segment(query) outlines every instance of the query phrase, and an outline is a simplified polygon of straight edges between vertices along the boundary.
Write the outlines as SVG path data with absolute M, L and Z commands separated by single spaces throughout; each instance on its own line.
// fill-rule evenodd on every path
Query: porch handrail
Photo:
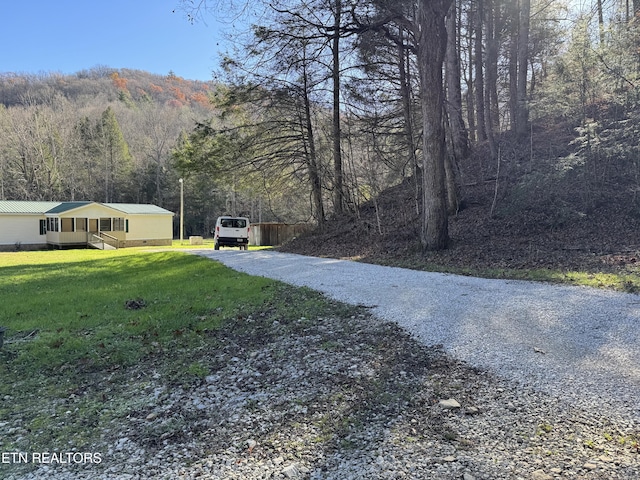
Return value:
M 104 242 L 116 248 L 120 248 L 120 239 L 118 239 L 118 238 L 103 232 L 100 232 L 99 234 L 101 238 L 102 238 Z
M 104 249 L 104 239 L 98 235 L 94 233 L 89 232 L 87 236 L 88 237 L 87 242 L 89 244 L 101 244 Z
M 121 240 L 111 235 L 101 232 L 97 233 L 93 232 L 89 232 L 87 235 L 87 243 L 92 244 L 101 245 L 103 250 L 105 244 L 117 249 L 121 247 Z

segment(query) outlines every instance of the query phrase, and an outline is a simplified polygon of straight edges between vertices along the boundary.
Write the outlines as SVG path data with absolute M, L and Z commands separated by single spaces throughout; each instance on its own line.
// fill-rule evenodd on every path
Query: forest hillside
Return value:
M 109 202 L 151 203 L 178 212 L 179 199 L 178 174 L 172 166 L 171 153 L 181 133 L 192 129 L 196 122 L 211 115 L 212 106 L 209 98 L 215 84 L 186 80 L 174 75 L 160 76 L 137 70 L 120 70 L 107 67 L 97 67 L 72 75 L 46 73 L 35 75 L 0 73 L 0 199 L 63 201 L 79 200 Z
M 99 66 L 70 75 L 53 73 L 31 74 L 0 73 L 0 199 L 64 201 L 82 200 L 108 202 L 153 203 L 178 213 L 180 198 L 179 178 L 185 176 L 185 234 L 205 234 L 215 222 L 216 217 L 235 208 L 251 210 L 241 202 L 241 196 L 228 184 L 217 185 L 211 176 L 195 177 L 176 169 L 172 154 L 181 139 L 199 124 L 214 116 L 215 108 L 212 100 L 218 87 L 216 83 L 188 80 L 169 73 L 165 76 L 140 71 Z
M 488 144 L 477 144 L 460 169 L 462 180 L 462 198 L 459 209 L 449 220 L 450 243 L 448 249 L 436 252 L 422 252 L 419 240 L 420 219 L 416 207 L 420 182 L 409 177 L 401 184 L 384 191 L 376 199 L 364 203 L 352 218 L 332 218 L 324 229 L 296 239 L 283 247 L 283 251 L 453 272 L 470 272 L 501 276 L 510 270 L 553 269 L 563 271 L 637 273 L 640 262 L 640 211 L 637 200 L 638 177 L 629 173 L 629 159 L 623 156 L 609 158 L 603 165 L 577 161 L 581 130 L 577 124 L 565 120 L 542 119 L 533 125 L 533 143 L 519 148 L 506 133 L 499 141 L 503 146 L 499 176 L 497 162 L 486 163 L 490 157 Z M 615 121 L 609 108 L 600 112 L 600 120 L 606 124 Z

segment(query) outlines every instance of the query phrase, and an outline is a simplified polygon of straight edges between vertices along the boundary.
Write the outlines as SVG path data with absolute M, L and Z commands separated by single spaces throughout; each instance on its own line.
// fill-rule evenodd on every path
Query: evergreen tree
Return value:
M 132 184 L 131 173 L 132 175 L 133 160 L 112 107 L 108 107 L 102 114 L 97 130 L 97 138 L 99 151 L 104 167 L 103 175 L 104 183 L 104 202 L 117 202 L 130 201 L 129 191 Z

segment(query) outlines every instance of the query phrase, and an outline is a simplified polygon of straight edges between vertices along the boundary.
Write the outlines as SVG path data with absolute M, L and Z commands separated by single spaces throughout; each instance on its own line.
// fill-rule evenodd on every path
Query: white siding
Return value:
M 172 223 L 173 225 L 173 215 L 160 215 L 146 214 L 144 215 L 126 215 L 129 222 L 129 231 L 126 236 L 128 241 L 141 240 L 171 240 L 173 237 Z
M 0 245 L 15 245 L 19 243 L 23 245 L 46 244 L 46 235 L 40 235 L 40 220 L 45 218 L 44 215 L 34 214 L 24 214 L 20 215 L 0 214 Z

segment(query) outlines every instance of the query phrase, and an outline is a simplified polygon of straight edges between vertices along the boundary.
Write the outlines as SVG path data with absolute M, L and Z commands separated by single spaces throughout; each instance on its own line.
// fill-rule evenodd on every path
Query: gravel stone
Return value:
M 456 400 L 452 398 L 451 399 L 441 400 L 439 402 L 440 407 L 447 410 L 457 409 L 461 408 L 461 407 L 460 403 Z

